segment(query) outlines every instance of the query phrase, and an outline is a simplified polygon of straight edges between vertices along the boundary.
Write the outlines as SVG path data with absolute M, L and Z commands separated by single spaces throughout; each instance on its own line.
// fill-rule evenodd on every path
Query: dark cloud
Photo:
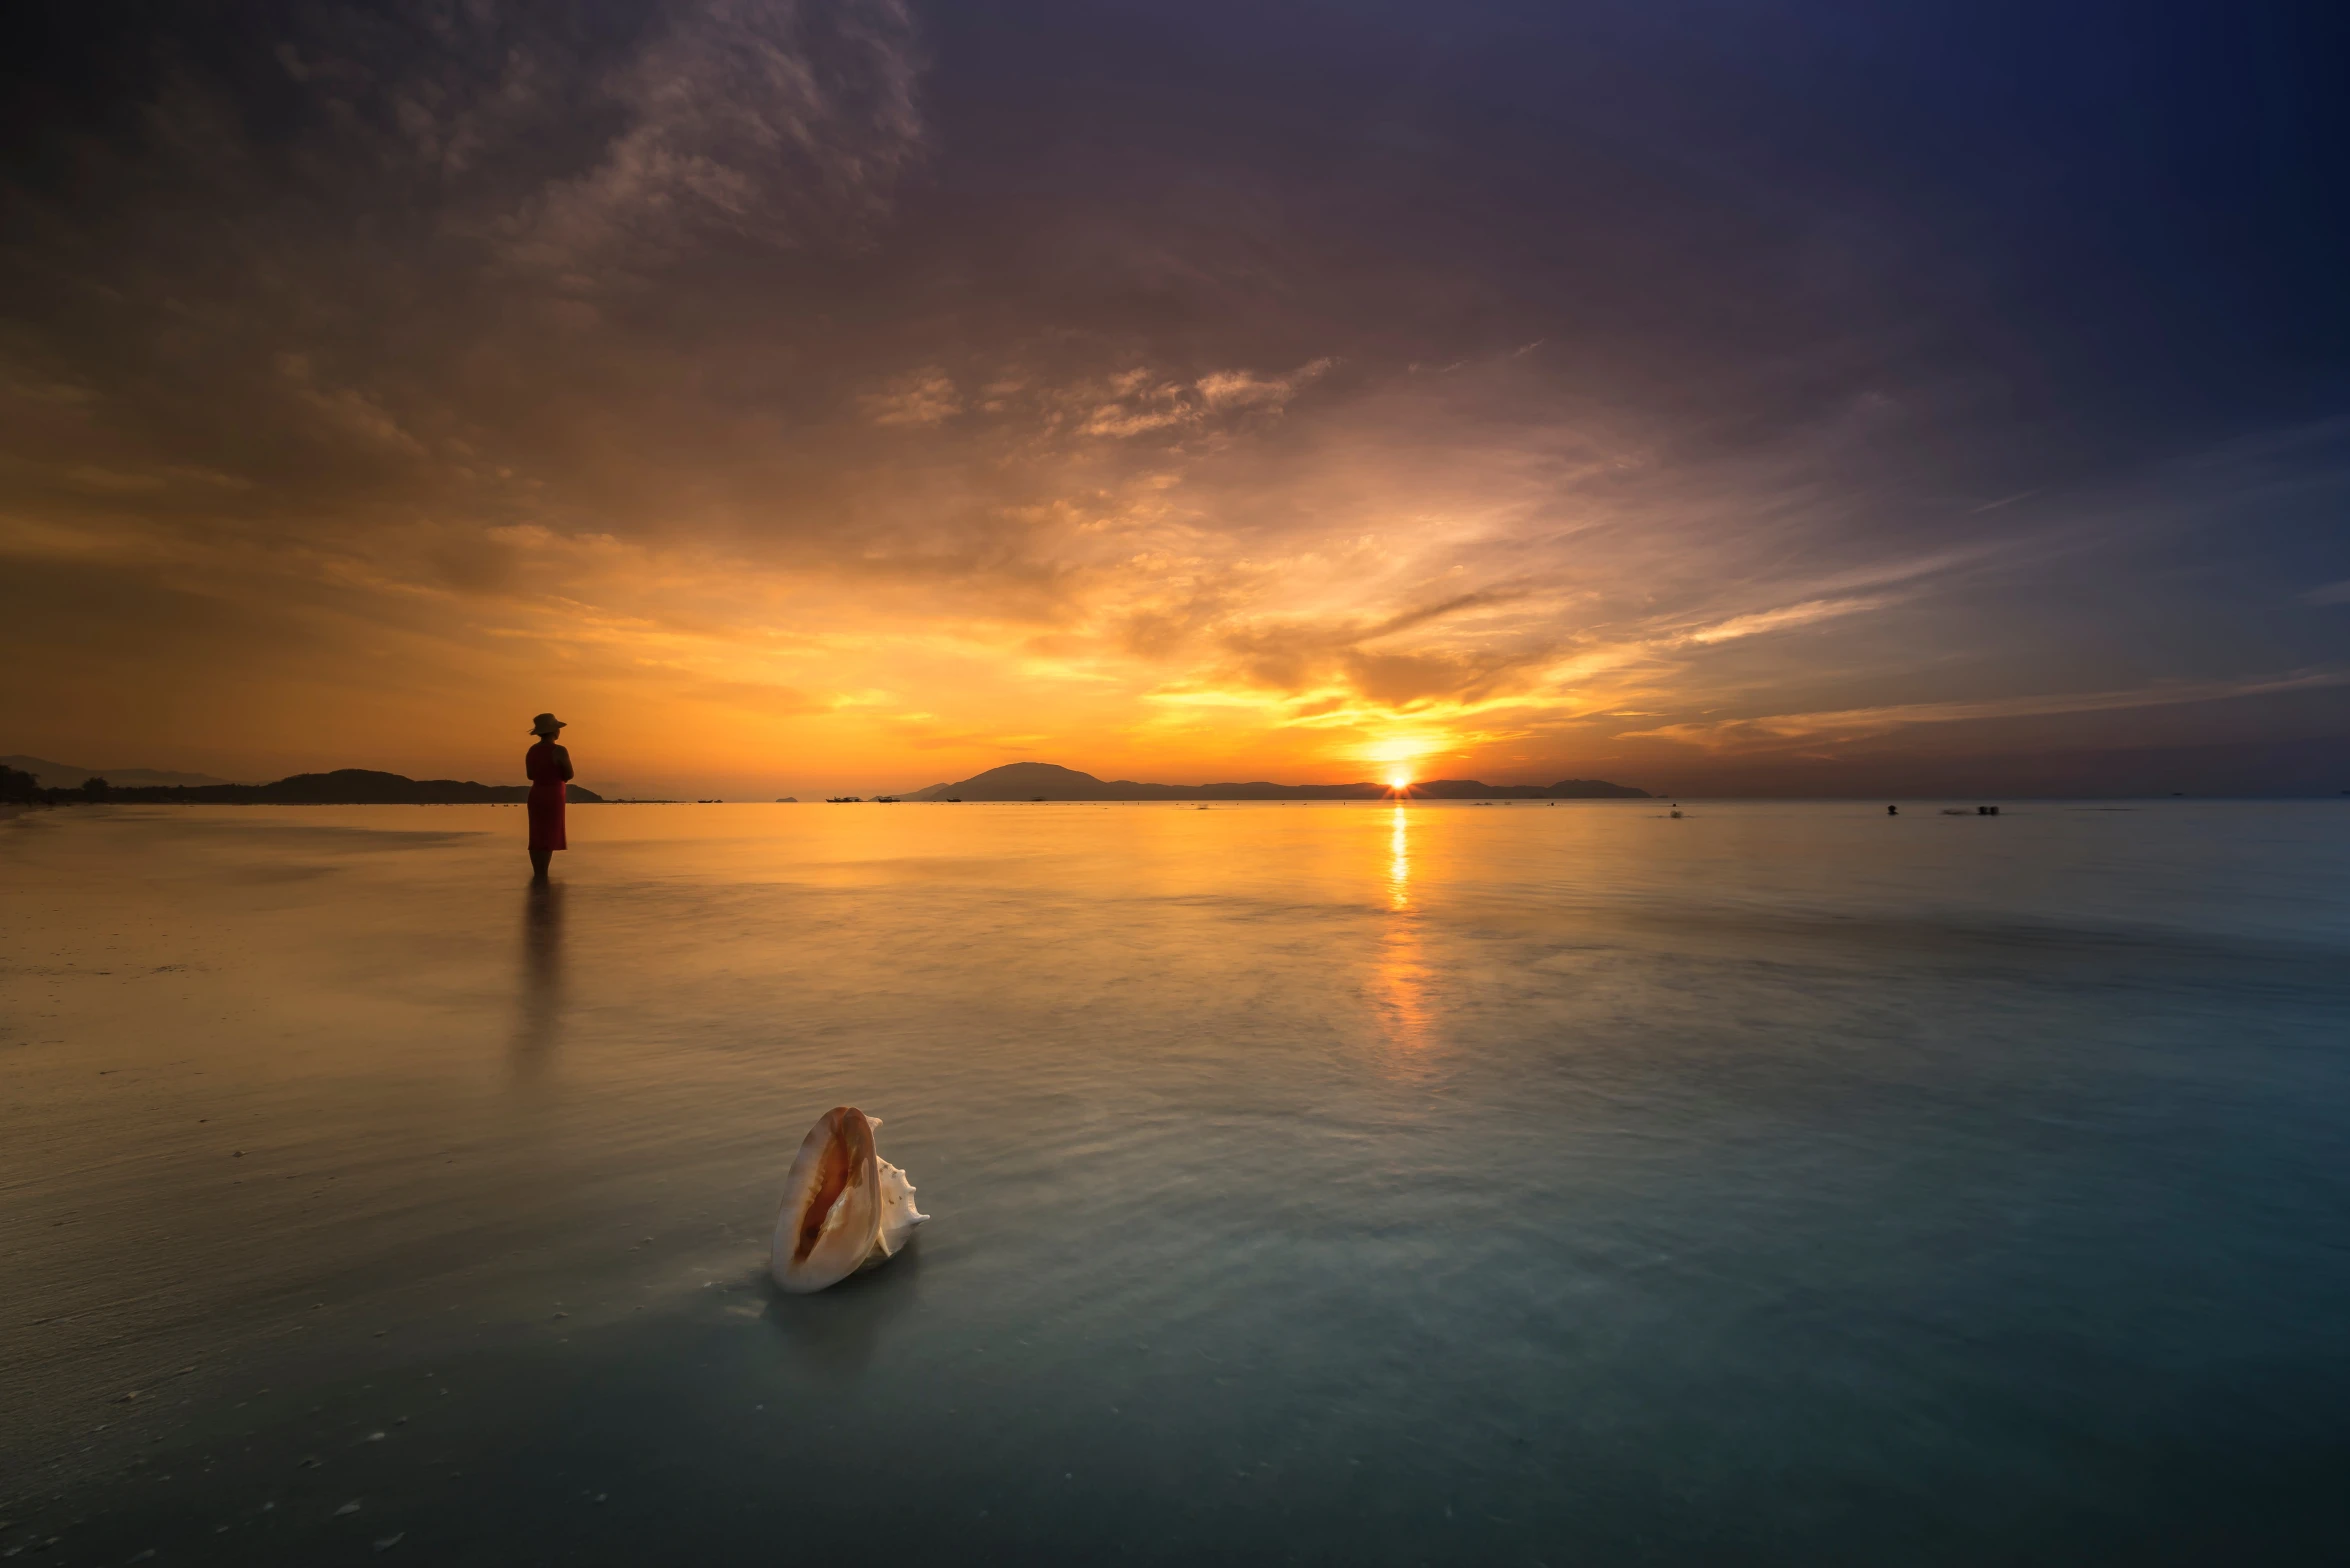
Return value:
M 1391 731 L 1553 775 L 1593 757 L 1711 767 L 1784 748 L 1789 716 L 1912 714 L 1814 729 L 1800 744 L 1854 754 L 1972 725 L 2027 727 L 2055 700 L 2079 730 L 2170 724 L 2182 745 L 2311 671 L 2294 702 L 2339 708 L 2350 626 L 2343 610 L 2350 225 L 2331 189 L 2345 138 L 2341 15 L 2313 8 L 1752 5 L 908 6 L 889 0 L 432 0 L 426 4 L 52 9 L 5 68 L 12 158 L 0 187 L 0 555 L 44 589 L 43 634 L 130 650 L 191 734 L 232 690 L 240 745 L 282 754 L 344 688 L 435 725 L 434 710 L 555 681 L 617 717 L 658 710 L 795 723 L 793 746 L 881 760 L 903 749 L 1137 748 L 1130 772 L 1205 754 L 1338 773 Z M 29 751 L 122 754 L 68 703 L 9 711 Z M 2156 710 L 2104 700 L 2168 685 L 2248 694 Z

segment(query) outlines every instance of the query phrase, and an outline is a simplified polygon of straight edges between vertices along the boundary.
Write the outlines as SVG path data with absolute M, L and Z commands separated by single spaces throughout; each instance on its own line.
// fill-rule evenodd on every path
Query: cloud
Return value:
M 898 184 L 926 144 L 918 90 L 923 64 L 905 0 L 666 0 L 659 5 L 612 8 L 397 0 L 385 5 L 319 5 L 295 10 L 286 36 L 264 47 L 316 116 L 296 167 L 333 176 L 378 215 L 393 206 L 429 216 L 439 237 L 488 246 L 505 264 L 574 292 L 600 290 L 729 241 L 771 249 L 862 245 L 890 210 Z M 242 143 L 237 109 L 186 92 L 173 102 L 174 137 L 197 163 L 268 148 Z M 269 13 L 254 12 L 247 26 L 270 27 Z
M 93 464 L 76 465 L 67 471 L 66 478 L 75 485 L 101 492 L 128 494 L 151 492 L 163 489 L 167 482 L 162 476 L 151 472 L 125 472 L 106 468 Z
M 1344 656 L 1345 675 L 1353 690 L 1369 702 L 1401 712 L 1436 699 L 1455 704 L 1472 704 L 1491 695 L 1515 675 L 1543 664 L 1548 650 L 1467 654 L 1441 652 L 1389 653 L 1354 649 Z
M 911 16 L 900 0 L 836 0 L 831 4 L 779 4 L 769 0 L 701 0 L 663 8 L 658 33 L 607 85 L 625 121 L 583 173 L 551 181 L 527 198 L 506 225 L 508 256 L 533 268 L 576 276 L 604 266 L 634 266 L 673 256 L 719 233 L 773 247 L 796 247 L 812 239 L 853 240 L 889 207 L 892 188 L 923 144 Z
M 1816 600 L 1772 610 L 1736 616 L 1687 633 L 1687 642 L 1708 645 L 1814 624 L 1826 620 L 1880 608 L 1886 600 L 1860 598 L 1841 600 Z
M 1327 372 L 1335 362 L 1325 357 L 1313 360 L 1284 376 L 1262 377 L 1246 370 L 1212 372 L 1195 382 L 1195 389 L 1209 408 L 1238 407 L 1282 407 L 1304 386 Z
M 1147 370 L 1131 369 L 1109 378 L 1104 386 L 1090 398 L 1079 431 L 1087 435 L 1122 438 L 1170 428 L 1200 426 L 1214 418 L 1250 411 L 1278 415 L 1302 389 L 1325 374 L 1336 361 L 1322 356 L 1284 375 L 1262 376 L 1245 369 L 1213 371 L 1189 383 L 1154 379 Z
M 960 412 L 963 405 L 954 383 L 944 371 L 932 367 L 909 373 L 882 391 L 860 396 L 859 403 L 869 421 L 880 426 L 932 426 Z
M 1554 651 L 1548 639 L 1487 644 L 1472 636 L 1458 647 L 1423 641 L 1417 647 L 1371 646 L 1415 632 L 1429 634 L 1444 621 L 1524 599 L 1520 590 L 1502 588 L 1464 593 L 1375 620 L 1357 617 L 1244 622 L 1228 619 L 1215 635 L 1226 657 L 1217 675 L 1222 684 L 1290 698 L 1307 697 L 1307 706 L 1291 710 L 1291 718 L 1325 720 L 1336 714 L 1358 719 L 1371 710 L 1411 710 L 1433 703 L 1474 707 L 1547 666 Z
M 278 357 L 279 374 L 293 387 L 297 400 L 326 426 L 344 437 L 386 453 L 418 459 L 426 454 L 425 446 L 400 425 L 396 418 L 371 397 L 355 388 L 320 386 L 315 380 L 308 356 L 289 352 Z
M 2165 682 L 2130 689 L 1913 704 L 1687 723 L 1619 733 L 1618 739 L 1661 739 L 1716 749 L 1772 741 L 1848 740 L 1873 736 L 1916 725 L 2053 716 L 2206 703 L 2287 692 L 2350 686 L 2350 669 L 2318 668 L 2239 680 Z
M 1506 587 L 1496 587 L 1462 593 L 1438 602 L 1401 611 L 1363 633 L 1361 641 L 1383 638 L 1477 609 L 1506 605 L 1527 598 L 1525 591 Z
M 2342 581 L 2319 587 L 2303 595 L 2304 601 L 2314 605 L 2327 605 L 2350 604 L 2350 578 Z
M 1097 436 L 1126 437 L 1193 422 L 1198 417 L 1196 411 L 1178 402 L 1169 402 L 1165 406 L 1137 408 L 1115 403 L 1098 405 L 1079 428 L 1082 434 Z

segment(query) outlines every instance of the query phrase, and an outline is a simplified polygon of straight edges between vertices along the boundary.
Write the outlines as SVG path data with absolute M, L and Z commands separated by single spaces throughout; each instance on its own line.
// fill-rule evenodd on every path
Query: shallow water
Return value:
M 74 808 L 0 822 L 0 1553 L 56 1540 L 45 1561 L 654 1561 L 844 1551 L 931 1561 L 1655 1562 L 2338 1561 L 2350 1547 L 2350 872 L 2350 803 L 2012 807 L 1995 819 L 1835 804 L 1530 806 L 580 807 L 552 890 L 524 887 L 519 808 Z M 869 1109 L 934 1219 L 902 1259 L 820 1297 L 778 1298 L 763 1273 L 780 1180 L 807 1124 L 837 1102 Z

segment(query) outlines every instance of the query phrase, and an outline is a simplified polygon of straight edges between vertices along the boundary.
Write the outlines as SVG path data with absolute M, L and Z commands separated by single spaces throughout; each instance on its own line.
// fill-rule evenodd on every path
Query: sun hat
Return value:
M 565 726 L 564 721 L 559 720 L 550 711 L 536 715 L 532 724 L 532 733 L 550 737 Z

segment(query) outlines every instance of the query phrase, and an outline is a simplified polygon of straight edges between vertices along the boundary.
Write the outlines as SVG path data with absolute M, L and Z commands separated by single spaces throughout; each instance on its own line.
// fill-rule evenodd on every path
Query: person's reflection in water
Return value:
M 559 1032 L 563 984 L 563 906 L 566 888 L 550 881 L 535 881 L 526 891 L 522 931 L 521 1013 L 511 1053 L 514 1076 L 519 1079 L 535 1078 L 544 1070 Z

